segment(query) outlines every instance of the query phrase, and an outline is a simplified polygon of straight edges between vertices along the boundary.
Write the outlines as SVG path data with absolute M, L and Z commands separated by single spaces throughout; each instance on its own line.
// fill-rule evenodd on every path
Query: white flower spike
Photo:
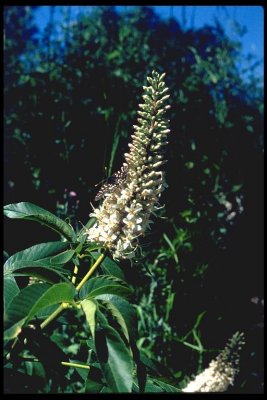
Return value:
M 234 379 L 239 370 L 238 366 L 239 364 L 239 353 L 241 349 L 244 344 L 244 334 L 237 332 L 233 336 L 229 341 L 226 346 L 224 350 L 218 355 L 216 359 L 211 361 L 208 368 L 195 377 L 195 379 L 189 382 L 186 387 L 181 391 L 185 392 L 225 392 L 229 386 L 234 384 Z
M 146 78 L 152 86 L 144 86 L 145 95 L 143 97 L 145 103 L 140 105 L 138 124 L 133 126 L 134 130 L 132 141 L 129 145 L 129 152 L 124 155 L 125 161 L 120 171 L 113 175 L 111 182 L 103 186 L 97 195 L 96 200 L 104 198 L 103 202 L 90 216 L 96 217 L 96 224 L 87 231 L 87 240 L 104 246 L 109 249 L 115 259 L 129 259 L 134 257 L 139 246 L 139 237 L 144 235 L 151 222 L 150 217 L 158 209 L 161 192 L 168 186 L 165 182 L 164 173 L 160 168 L 165 162 L 162 152 L 164 146 L 168 143 L 167 138 L 170 132 L 168 127 L 169 121 L 163 116 L 170 106 L 164 104 L 170 96 L 165 94 L 168 90 L 163 79 L 165 74 L 160 75 L 153 70 L 152 77 Z

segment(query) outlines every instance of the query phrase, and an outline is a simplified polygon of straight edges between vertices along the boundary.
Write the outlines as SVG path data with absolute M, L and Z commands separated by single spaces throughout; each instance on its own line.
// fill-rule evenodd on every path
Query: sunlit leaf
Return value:
M 79 294 L 81 299 L 91 299 L 102 294 L 115 294 L 118 296 L 126 297 L 131 295 L 132 291 L 124 282 L 117 278 L 113 276 L 106 275 L 104 276 L 100 276 L 90 279 L 85 283 L 81 289 Z
M 95 326 L 96 324 L 95 319 L 95 315 L 97 307 L 96 303 L 95 302 L 91 300 L 86 299 L 81 302 L 81 306 L 84 312 L 93 338 L 95 337 Z
M 22 219 L 35 221 L 47 226 L 54 230 L 58 233 L 63 236 L 70 241 L 75 241 L 76 237 L 75 233 L 72 227 L 64 221 L 57 217 L 53 214 L 46 210 L 34 204 L 27 202 L 20 202 L 22 203 L 11 204 L 4 206 L 4 215 L 10 218 Z
M 133 360 L 129 349 L 116 331 L 116 330 L 109 326 L 103 314 L 98 311 L 98 315 L 101 319 L 102 331 L 96 331 L 96 350 L 100 363 L 101 369 L 109 387 L 114 393 L 123 392 L 129 393 L 132 391 L 133 379 Z M 106 346 L 107 357 L 102 360 L 102 356 L 100 355 Z M 98 343 L 97 336 L 101 334 L 101 339 Z
M 52 305 L 64 302 L 71 302 L 73 299 L 76 291 L 74 286 L 69 283 L 60 283 L 52 286 L 45 284 L 32 284 L 21 290 L 13 299 L 10 303 L 8 308 L 4 319 L 6 328 L 8 331 L 13 325 L 18 324 L 16 329 L 28 321 L 42 309 Z M 10 338 L 10 332 L 6 332 L 6 337 Z

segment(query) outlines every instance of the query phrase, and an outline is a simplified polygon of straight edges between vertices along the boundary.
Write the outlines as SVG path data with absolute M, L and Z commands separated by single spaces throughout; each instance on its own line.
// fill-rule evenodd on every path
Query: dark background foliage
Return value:
M 139 348 L 162 368 L 162 372 L 177 384 L 206 366 L 236 329 L 245 332 L 247 344 L 241 356 L 241 371 L 232 392 L 262 393 L 262 331 L 263 205 L 263 155 L 262 88 L 251 70 L 250 80 L 241 78 L 240 43 L 229 40 L 218 20 L 215 26 L 186 30 L 174 19 L 163 20 L 148 7 L 139 7 L 120 14 L 112 7 L 95 7 L 92 14 L 83 14 L 73 23 L 66 8 L 61 22 L 54 22 L 54 10 L 51 6 L 50 21 L 44 33 L 40 36 L 32 20 L 35 7 L 5 6 L 4 11 L 4 114 L 5 119 L 4 154 L 4 204 L 29 201 L 71 220 L 79 228 L 87 222 L 97 189 L 94 185 L 119 168 L 137 117 L 136 112 L 145 78 L 154 69 L 167 73 L 166 80 L 170 90 L 172 107 L 169 113 L 171 132 L 167 155 L 167 181 L 169 186 L 161 199 L 166 206 L 161 219 L 156 219 L 152 230 L 144 240 L 143 255 L 132 267 L 125 261 L 125 271 L 135 290 L 139 324 Z M 29 222 L 6 221 L 4 250 L 10 255 L 35 243 L 57 239 L 51 233 Z M 199 347 L 193 350 L 188 343 Z M 56 30 L 61 24 L 61 34 Z

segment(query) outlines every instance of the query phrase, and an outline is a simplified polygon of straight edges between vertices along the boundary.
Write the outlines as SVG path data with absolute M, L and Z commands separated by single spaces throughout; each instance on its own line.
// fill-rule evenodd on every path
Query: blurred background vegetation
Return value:
M 186 29 L 173 17 L 164 20 L 149 7 L 133 7 L 120 13 L 112 6 L 93 7 L 92 13 L 82 13 L 74 20 L 70 18 L 70 7 L 61 7 L 62 19 L 54 20 L 55 7 L 51 6 L 49 23 L 41 35 L 34 21 L 35 6 L 5 6 L 4 11 L 4 204 L 29 201 L 74 222 L 78 229 L 87 222 L 94 197 L 99 188 L 94 185 L 119 168 L 137 117 L 136 112 L 145 78 L 153 69 L 167 73 L 166 82 L 170 89 L 172 107 L 169 113 L 171 132 L 167 155 L 167 181 L 169 186 L 161 199 L 166 205 L 161 218 L 155 221 L 151 232 L 144 240 L 143 257 L 132 266 L 125 262 L 125 271 L 135 291 L 135 302 L 139 318 L 139 347 L 154 364 L 150 366 L 177 385 L 183 383 L 194 374 L 203 369 L 236 330 L 244 330 L 247 343 L 241 357 L 241 371 L 232 392 L 262 393 L 263 377 L 262 345 L 263 267 L 263 85 L 254 70 L 256 64 L 254 58 L 246 59 L 242 56 L 240 41 L 229 39 L 218 19 L 213 25 L 197 29 Z M 7 256 L 34 244 L 58 239 L 52 234 L 30 222 L 6 221 L 4 246 Z M 236 24 L 237 31 L 242 36 L 242 28 Z

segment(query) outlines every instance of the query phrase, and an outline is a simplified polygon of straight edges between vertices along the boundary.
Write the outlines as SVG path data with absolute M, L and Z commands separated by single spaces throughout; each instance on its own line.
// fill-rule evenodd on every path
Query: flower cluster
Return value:
M 228 389 L 229 385 L 233 385 L 235 377 L 239 370 L 238 366 L 239 362 L 239 353 L 244 343 L 244 337 L 243 333 L 236 332 L 233 336 L 229 341 L 226 346 L 224 350 L 218 355 L 216 359 L 211 361 L 208 367 L 193 380 L 189 382 L 187 386 L 181 391 L 185 392 L 223 392 Z
M 151 223 L 150 217 L 159 207 L 159 199 L 163 190 L 167 187 L 161 167 L 166 162 L 162 153 L 163 148 L 167 143 L 167 137 L 170 131 L 168 127 L 169 121 L 164 118 L 164 114 L 170 106 L 164 104 L 169 97 L 167 93 L 168 89 L 163 81 L 165 74 L 160 75 L 153 70 L 152 77 L 146 77 L 150 86 L 144 86 L 143 104 L 139 104 L 139 112 L 138 125 L 133 125 L 134 131 L 132 141 L 129 145 L 129 152 L 124 155 L 125 161 L 120 172 L 126 176 L 113 185 L 108 185 L 102 205 L 89 215 L 96 217 L 96 224 L 87 231 L 88 241 L 97 243 L 109 249 L 115 259 L 134 257 L 139 244 L 139 237 L 143 235 Z

